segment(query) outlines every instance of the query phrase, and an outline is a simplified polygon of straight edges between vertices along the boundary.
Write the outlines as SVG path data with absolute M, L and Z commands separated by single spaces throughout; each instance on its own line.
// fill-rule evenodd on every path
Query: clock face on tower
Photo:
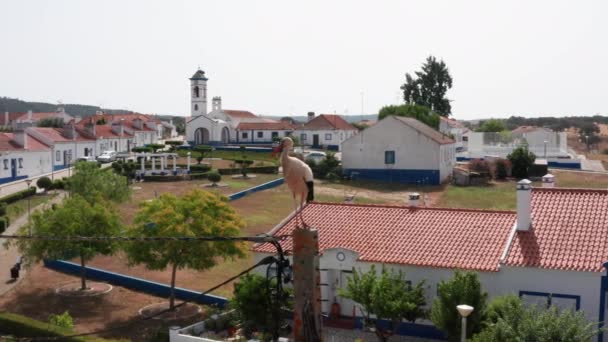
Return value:
M 342 252 L 338 252 L 336 255 L 337 260 L 340 261 L 344 261 L 345 259 L 345 254 Z

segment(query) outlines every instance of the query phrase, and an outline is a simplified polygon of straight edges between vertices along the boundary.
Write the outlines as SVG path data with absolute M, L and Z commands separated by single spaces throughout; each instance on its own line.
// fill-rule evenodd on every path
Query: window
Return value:
M 300 140 L 302 141 L 306 141 L 307 139 L 307 135 L 304 133 L 303 132 L 300 136 Z
M 286 138 L 287 137 L 291 137 L 293 132 L 289 131 L 288 131 L 286 132 L 285 133 Z
M 4 164 L 4 170 L 8 170 L 8 161 L 10 160 L 6 159 L 5 159 L 3 160 Z
M 580 310 L 580 296 L 574 295 L 551 293 L 538 292 L 530 291 L 520 291 L 519 295 L 523 302 L 530 305 L 536 305 L 540 307 L 544 307 L 555 306 L 561 310 L 565 309 L 572 310 Z
M 262 131 L 258 131 L 260 132 L 257 132 L 257 137 L 259 138 L 263 138 L 264 133 Z
M 279 133 L 277 132 L 271 132 L 271 136 L 273 139 L 278 137 L 279 135 Z
M 19 164 L 19 168 L 23 168 L 23 158 L 19 158 L 18 160 Z
M 200 91 L 198 86 L 195 86 L 193 89 L 193 97 L 198 98 L 200 94 Z
M 468 136 L 463 136 L 462 139 L 463 142 L 468 142 Z
M 325 140 L 332 140 L 332 134 L 330 133 L 326 133 L 325 136 Z
M 395 151 L 385 151 L 385 164 L 395 164 Z
M 55 158 L 57 162 L 61 161 L 61 154 L 60 152 L 62 151 L 56 151 L 56 158 Z
M 194 110 L 197 111 L 198 111 L 198 106 L 196 103 L 194 106 Z M 144 134 L 145 136 L 145 133 Z
M 242 132 L 241 136 L 242 138 L 243 139 L 247 139 L 248 137 L 248 133 L 246 132 Z

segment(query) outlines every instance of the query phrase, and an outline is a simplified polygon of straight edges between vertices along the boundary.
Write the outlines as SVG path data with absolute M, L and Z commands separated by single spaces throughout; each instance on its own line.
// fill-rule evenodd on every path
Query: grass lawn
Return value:
M 464 187 L 449 185 L 434 206 L 441 207 L 468 208 L 483 209 L 506 210 L 514 210 L 516 207 L 516 186 L 514 181 L 501 182 L 493 183 L 487 186 L 476 186 Z
M 419 186 L 411 184 L 407 184 L 392 182 L 380 182 L 357 180 L 348 181 L 348 180 L 337 182 L 323 182 L 323 186 L 326 187 L 333 188 L 341 190 L 345 189 L 354 191 L 361 190 L 370 190 L 389 193 L 399 191 L 431 192 L 434 191 L 441 191 L 443 186 Z
M 608 174 L 579 172 L 555 170 L 550 171 L 556 178 L 555 182 L 557 187 L 584 188 L 600 188 L 604 189 L 608 188 Z
M 26 198 L 10 204 L 7 207 L 7 215 L 12 223 L 13 222 L 22 215 L 27 213 L 28 209 L 28 199 Z M 56 194 L 40 194 L 29 197 L 30 205 L 32 209 L 39 205 L 44 203 L 48 201 L 53 198 Z

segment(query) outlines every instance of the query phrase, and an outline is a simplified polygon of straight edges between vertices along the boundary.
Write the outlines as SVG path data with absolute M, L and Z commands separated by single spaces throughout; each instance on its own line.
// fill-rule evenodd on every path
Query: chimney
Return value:
M 516 223 L 517 231 L 530 231 L 532 223 L 531 212 L 531 181 L 527 179 L 523 179 L 517 183 L 517 221 Z
M 28 109 L 27 116 L 28 121 L 31 121 L 32 119 L 32 112 L 33 111 L 29 110 Z
M 420 198 L 420 194 L 418 193 L 410 193 L 408 197 L 409 197 L 409 205 L 413 207 L 415 207 L 419 206 Z
M 26 149 L 28 148 L 27 139 L 27 133 L 25 132 L 25 128 L 19 128 L 14 131 L 14 139 L 17 144 L 23 148 Z
M 220 111 L 222 110 L 221 101 L 221 97 L 217 96 L 219 97 L 213 97 L 212 100 L 212 111 Z
M 311 121 L 313 118 L 314 120 L 315 114 L 314 112 L 309 112 L 307 113 L 308 119 L 308 121 Z
M 542 177 L 542 184 L 543 188 L 553 188 L 555 185 L 555 176 L 549 173 Z

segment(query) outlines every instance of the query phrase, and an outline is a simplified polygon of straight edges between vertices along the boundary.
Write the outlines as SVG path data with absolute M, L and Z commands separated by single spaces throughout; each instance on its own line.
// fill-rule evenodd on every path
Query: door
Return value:
M 318 147 L 319 145 L 319 135 L 317 134 L 313 134 L 313 147 Z
M 11 176 L 12 178 L 16 178 L 17 176 L 17 160 L 18 159 L 15 158 L 11 159 Z
M 353 317 L 353 310 L 356 304 L 354 301 L 340 296 L 338 295 L 337 300 L 340 305 L 341 315 L 347 317 Z M 346 288 L 348 282 L 348 278 L 353 276 L 352 271 L 340 271 L 340 282 L 337 287 L 342 289 Z M 357 307 L 355 314 L 355 316 L 359 315 L 360 316 L 362 315 L 361 311 Z

